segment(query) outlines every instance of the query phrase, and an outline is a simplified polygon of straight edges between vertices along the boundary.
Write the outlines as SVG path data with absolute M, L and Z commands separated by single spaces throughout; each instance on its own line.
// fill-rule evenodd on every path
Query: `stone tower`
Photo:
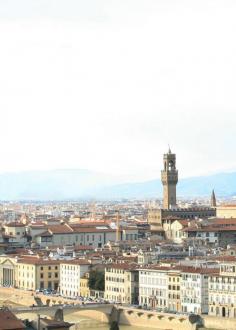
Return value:
M 163 155 L 164 168 L 161 172 L 161 178 L 163 186 L 163 208 L 166 209 L 171 209 L 171 208 L 176 206 L 176 187 L 178 180 L 178 172 L 176 169 L 176 155 L 171 152 L 170 147 L 168 153 Z
M 217 206 L 216 202 L 216 198 L 214 190 L 212 190 L 211 201 L 211 207 L 216 207 Z

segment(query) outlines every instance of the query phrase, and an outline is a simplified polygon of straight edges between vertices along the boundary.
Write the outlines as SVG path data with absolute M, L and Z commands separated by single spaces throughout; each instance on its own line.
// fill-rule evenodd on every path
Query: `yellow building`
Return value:
M 178 270 L 172 270 L 167 272 L 169 273 L 167 274 L 168 278 L 168 310 L 174 312 L 180 312 L 181 310 L 180 288 L 181 276 L 181 272 Z
M 17 260 L 16 279 L 16 287 L 27 290 L 35 290 L 39 289 L 58 290 L 59 285 L 60 269 L 60 264 L 58 260 L 52 260 L 47 258 L 43 258 L 36 256 L 26 256 L 21 258 Z
M 85 273 L 83 277 L 80 280 L 80 296 L 86 298 L 90 296 L 89 281 L 89 273 Z
M 139 284 L 139 280 L 138 265 L 129 263 L 121 263 L 115 264 L 107 265 L 105 271 L 105 291 L 104 296 L 106 300 L 117 302 L 132 304 L 138 303 Z
M 216 210 L 216 216 L 219 218 L 236 218 L 236 204 L 225 204 L 227 205 L 222 205 L 217 207 Z

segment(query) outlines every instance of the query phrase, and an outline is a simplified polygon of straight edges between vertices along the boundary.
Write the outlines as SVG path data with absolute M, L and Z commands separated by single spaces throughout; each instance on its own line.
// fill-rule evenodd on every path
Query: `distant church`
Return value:
M 171 152 L 170 147 L 168 153 L 164 154 L 163 158 L 164 168 L 161 172 L 161 178 L 163 186 L 163 208 L 159 209 L 149 209 L 148 216 L 148 221 L 152 229 L 154 230 L 162 227 L 165 222 L 170 222 L 177 218 L 184 219 L 205 218 L 216 216 L 216 200 L 214 190 L 213 190 L 211 198 L 211 207 L 198 207 L 182 208 L 178 208 L 176 200 L 176 186 L 178 182 L 178 171 L 176 168 L 176 155 Z

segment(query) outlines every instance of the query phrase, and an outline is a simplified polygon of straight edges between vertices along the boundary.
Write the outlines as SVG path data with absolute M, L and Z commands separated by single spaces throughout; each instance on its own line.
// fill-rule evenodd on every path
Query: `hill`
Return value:
M 6 173 L 0 174 L 0 200 L 54 200 L 77 199 L 92 199 L 90 198 L 100 199 L 139 198 L 162 197 L 162 185 L 159 179 L 142 182 L 132 183 L 124 183 L 125 177 L 117 177 L 96 172 L 77 169 L 73 170 L 69 169 L 67 170 L 35 171 L 31 171 L 12 173 Z M 212 189 L 214 188 L 217 196 L 231 196 L 236 195 L 236 172 L 230 173 L 219 173 L 214 175 L 194 177 L 180 179 L 177 188 L 177 195 L 181 197 L 210 196 Z

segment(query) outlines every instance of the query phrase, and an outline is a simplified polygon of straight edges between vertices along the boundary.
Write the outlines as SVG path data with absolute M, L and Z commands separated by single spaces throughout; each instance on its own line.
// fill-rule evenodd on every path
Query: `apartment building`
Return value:
M 213 275 L 217 273 L 217 270 L 213 268 L 203 268 L 191 267 L 187 267 L 182 269 L 181 276 L 181 295 L 180 293 L 182 311 L 187 313 L 204 314 L 208 314 L 208 277 Z
M 139 305 L 146 306 L 155 309 L 159 309 L 164 311 L 168 309 L 168 287 L 169 281 L 167 273 L 170 269 L 169 267 L 163 267 L 152 265 L 150 265 L 145 268 L 139 269 Z
M 90 296 L 89 281 L 89 274 L 88 272 L 84 274 L 80 279 L 80 296 L 86 298 Z
M 80 259 L 72 259 L 74 260 L 63 261 L 61 262 L 60 269 L 60 294 L 64 297 L 71 298 L 75 298 L 81 295 L 80 293 L 81 289 L 81 279 L 86 272 L 88 272 L 91 265 L 91 263 L 86 260 Z
M 172 312 L 180 312 L 181 310 L 181 301 L 180 297 L 181 287 L 181 271 L 177 269 L 174 269 L 167 272 L 168 282 L 168 310 Z
M 118 264 L 112 263 L 114 264 L 107 265 L 105 269 L 105 293 L 104 295 L 105 299 L 112 301 L 130 304 L 134 304 L 138 303 L 139 285 L 139 278 L 138 265 L 134 263 L 135 264 L 129 263 L 116 263 Z
M 16 287 L 27 290 L 35 290 L 39 289 L 58 290 L 59 286 L 60 276 L 60 263 L 58 260 L 54 260 L 47 258 L 42 258 L 38 256 L 24 256 L 17 259 L 16 270 Z
M 231 318 L 236 318 L 236 258 L 232 257 L 225 257 L 225 259 L 232 259 L 233 261 L 224 262 L 220 265 L 220 269 L 218 274 L 212 274 L 209 278 L 209 315 Z

